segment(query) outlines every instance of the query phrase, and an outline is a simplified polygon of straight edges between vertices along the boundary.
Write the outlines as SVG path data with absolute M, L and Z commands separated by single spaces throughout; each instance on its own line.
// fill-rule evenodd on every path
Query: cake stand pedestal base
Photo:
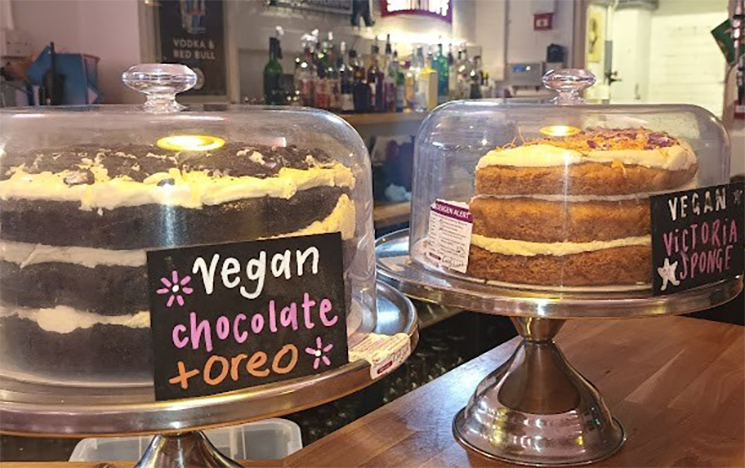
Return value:
M 625 441 L 623 429 L 611 416 L 597 389 L 569 364 L 553 339 L 563 325 L 563 320 L 522 318 L 511 318 L 523 339 L 511 358 L 481 382 L 466 407 L 457 414 L 453 426 L 454 433 L 459 442 L 484 456 L 516 464 L 539 466 L 555 466 L 589 464 L 606 458 L 618 451 Z
M 194 431 L 171 435 L 156 435 L 135 468 L 243 468 L 242 466 L 223 455 L 216 449 L 201 431 Z

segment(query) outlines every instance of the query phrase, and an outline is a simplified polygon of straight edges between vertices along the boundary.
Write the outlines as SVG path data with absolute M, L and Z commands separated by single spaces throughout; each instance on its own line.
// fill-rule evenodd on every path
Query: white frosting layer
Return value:
M 471 244 L 491 252 L 505 255 L 528 256 L 548 255 L 555 256 L 563 256 L 612 248 L 628 246 L 651 246 L 651 236 L 632 237 L 607 241 L 596 241 L 581 243 L 570 242 L 546 243 L 532 242 L 517 240 L 494 238 L 473 234 L 471 238 Z
M 6 241 L 0 241 L 0 260 L 14 263 L 23 268 L 30 265 L 44 263 L 71 263 L 94 269 L 98 265 L 113 266 L 139 267 L 146 265 L 146 254 L 144 250 L 114 250 L 79 247 L 64 247 Z
M 606 163 L 619 162 L 626 165 L 632 165 L 673 171 L 686 169 L 696 164 L 696 156 L 692 149 L 687 143 L 682 142 L 678 145 L 650 150 L 598 150 L 585 153 L 544 144 L 531 145 L 499 150 L 492 150 L 479 160 L 477 170 L 489 166 L 542 167 L 554 167 L 591 162 L 600 163 Z
M 354 187 L 354 177 L 352 171 L 344 165 L 337 163 L 330 166 L 316 166 L 306 170 L 281 168 L 277 176 L 262 179 L 248 176 L 240 177 L 215 177 L 201 171 L 183 173 L 176 169 L 151 175 L 143 182 L 137 182 L 127 178 L 108 179 L 105 174 L 96 174 L 97 183 L 71 186 L 65 185 L 64 178 L 72 174 L 69 170 L 58 173 L 45 172 L 37 174 L 29 174 L 19 168 L 9 179 L 0 182 L 0 199 L 25 199 L 79 202 L 81 210 L 112 209 L 124 206 L 136 206 L 148 204 L 157 204 L 190 208 L 200 208 L 206 205 L 214 205 L 246 198 L 268 197 L 289 199 L 299 191 L 321 186 Z M 158 182 L 165 179 L 174 179 L 173 185 L 157 186 Z
M 643 192 L 621 195 L 586 195 L 542 194 L 527 194 L 505 195 L 482 195 L 473 198 L 515 199 L 535 199 L 553 202 L 570 203 L 593 202 L 591 201 L 606 202 L 613 202 L 634 200 L 641 201 L 645 201 L 652 196 L 671 192 L 669 191 L 661 191 L 659 192 Z M 698 188 L 699 184 L 696 177 L 693 180 L 672 190 L 674 191 L 680 191 Z
M 60 262 L 58 263 L 70 263 L 94 269 L 98 265 L 113 266 L 140 267 L 146 265 L 146 250 L 114 250 L 79 247 L 64 247 L 6 241 L 0 241 L 0 260 L 17 264 L 22 268 L 34 264 Z M 355 207 L 353 201 L 344 193 L 338 200 L 334 209 L 325 219 L 314 222 L 308 226 L 292 233 L 284 234 L 274 237 L 285 237 L 340 232 L 344 240 L 350 239 L 354 236 L 355 228 Z
M 580 163 L 583 157 L 582 153 L 576 151 L 545 144 L 538 144 L 499 150 L 492 150 L 480 159 L 477 165 L 477 169 L 496 165 L 503 166 L 526 167 L 546 167 L 561 166 Z
M 150 326 L 150 315 L 148 311 L 142 311 L 132 315 L 112 316 L 105 316 L 85 311 L 81 311 L 65 306 L 58 306 L 53 308 L 39 309 L 16 308 L 0 307 L 0 317 L 16 316 L 20 318 L 34 321 L 45 331 L 63 334 L 70 333 L 78 329 L 88 329 L 98 324 L 107 325 L 116 325 L 131 328 L 146 328 Z
M 274 238 L 310 235 L 337 232 L 341 232 L 342 239 L 346 240 L 350 239 L 354 236 L 356 223 L 356 213 L 354 204 L 348 196 L 345 194 L 339 198 L 335 207 L 331 214 L 321 221 L 316 221 L 304 228 L 289 234 L 283 234 Z

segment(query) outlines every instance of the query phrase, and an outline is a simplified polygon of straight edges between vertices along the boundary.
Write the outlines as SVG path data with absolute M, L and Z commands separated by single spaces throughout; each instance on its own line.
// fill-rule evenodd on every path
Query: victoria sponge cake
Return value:
M 642 129 L 619 129 L 595 128 L 565 137 L 536 139 L 492 150 L 480 159 L 476 169 L 475 183 L 476 193 L 470 204 L 474 220 L 467 274 L 474 277 L 519 284 L 557 286 L 588 286 L 645 284 L 651 281 L 651 253 L 649 197 L 653 193 L 673 190 L 692 183 L 698 168 L 696 155 L 688 144 L 665 133 Z

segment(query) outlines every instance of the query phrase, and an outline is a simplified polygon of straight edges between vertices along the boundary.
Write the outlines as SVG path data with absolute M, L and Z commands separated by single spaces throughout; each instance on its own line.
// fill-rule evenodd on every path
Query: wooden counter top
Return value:
M 628 441 L 620 452 L 606 461 L 593 465 L 599 467 L 743 467 L 745 463 L 745 327 L 682 317 L 667 317 L 618 321 L 579 321 L 566 324 L 557 339 L 572 364 L 599 388 L 612 412 L 628 433 Z M 456 443 L 451 432 L 451 423 L 456 412 L 464 406 L 479 381 L 509 357 L 518 340 L 512 340 L 454 370 L 434 381 L 303 449 L 281 462 L 248 462 L 247 467 L 418 467 L 425 468 L 510 466 L 487 460 L 466 450 Z M 5 468 L 131 468 L 132 463 L 82 464 L 6 463 Z
M 428 113 L 407 112 L 405 113 L 375 113 L 353 114 L 340 114 L 341 117 L 354 127 L 366 125 L 372 125 L 395 124 L 413 122 L 422 122 Z

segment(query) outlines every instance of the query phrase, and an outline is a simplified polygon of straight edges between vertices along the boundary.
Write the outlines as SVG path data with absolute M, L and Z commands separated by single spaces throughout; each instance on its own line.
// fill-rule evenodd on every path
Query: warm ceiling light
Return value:
M 539 130 L 542 134 L 549 136 L 556 137 L 569 136 L 577 134 L 581 132 L 581 129 L 577 127 L 562 125 L 556 125 L 552 126 L 544 127 Z
M 206 151 L 218 149 L 225 145 L 225 140 L 221 138 L 211 136 L 195 135 L 176 135 L 162 138 L 158 140 L 156 144 L 159 148 L 176 151 Z

